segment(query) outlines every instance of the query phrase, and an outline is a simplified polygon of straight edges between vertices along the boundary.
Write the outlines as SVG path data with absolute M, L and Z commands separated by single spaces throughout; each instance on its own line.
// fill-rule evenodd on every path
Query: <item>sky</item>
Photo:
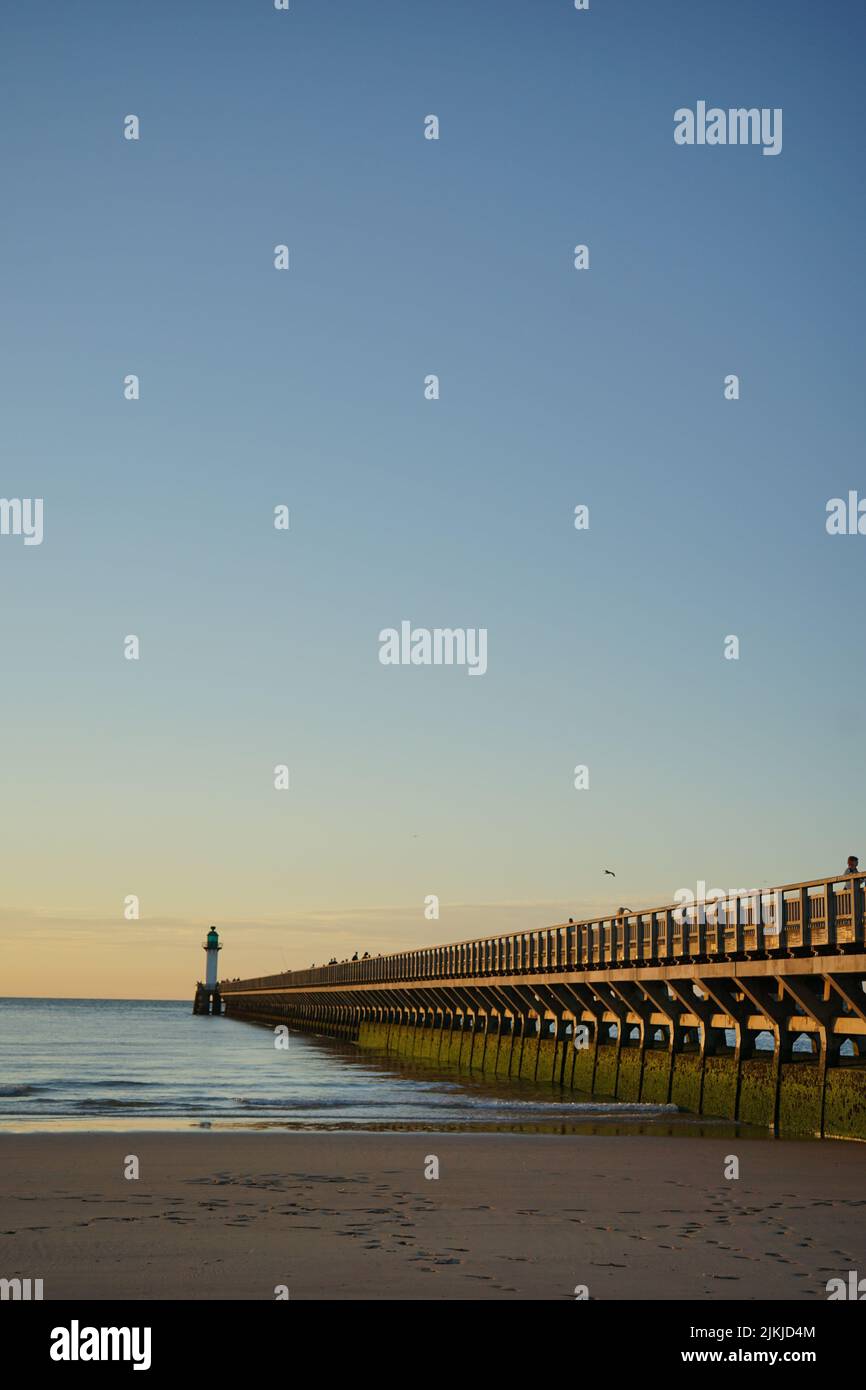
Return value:
M 859 619 L 866 536 L 827 534 L 827 501 L 866 487 L 864 464 L 861 50 L 866 14 L 857 4 L 596 0 L 582 13 L 569 0 L 295 1 L 282 13 L 267 0 L 97 0 L 43 7 L 18 2 L 0 16 L 4 216 L 0 225 L 0 497 L 44 499 L 43 543 L 0 534 L 2 729 L 0 995 L 192 998 L 207 924 L 221 929 L 224 975 L 257 975 L 367 949 L 374 953 L 663 903 L 701 879 L 725 889 L 817 878 L 865 850 L 860 720 L 866 665 Z M 783 150 L 675 145 L 674 111 L 697 105 L 783 109 Z M 379 632 L 412 626 L 487 629 L 487 668 L 382 665 Z M 127 374 L 139 376 L 140 400 L 124 399 Z M 589 246 L 589 269 L 574 269 L 575 245 Z M 139 116 L 140 139 L 123 138 L 127 115 Z M 275 246 L 289 246 L 289 270 L 274 268 Z M 724 398 L 727 375 L 739 376 L 739 400 Z M 289 507 L 289 530 L 274 529 L 277 505 Z M 126 636 L 139 637 L 139 660 L 124 658 Z M 589 529 L 574 529 L 577 505 L 589 507 Z M 289 790 L 274 788 L 276 766 L 289 768 Z

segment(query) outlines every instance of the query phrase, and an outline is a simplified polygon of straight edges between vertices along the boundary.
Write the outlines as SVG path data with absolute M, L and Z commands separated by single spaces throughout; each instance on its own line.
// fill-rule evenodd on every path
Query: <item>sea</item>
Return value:
M 0 998 L 0 1131 L 102 1130 L 267 1129 L 451 1130 L 550 1133 L 750 1134 L 747 1127 L 685 1114 L 675 1106 L 628 1104 L 523 1081 L 508 1082 L 403 1063 L 386 1054 L 366 1051 L 349 1042 L 291 1032 L 287 1048 L 277 1047 L 274 1027 L 223 1017 L 193 1016 L 189 1001 L 148 1001 Z

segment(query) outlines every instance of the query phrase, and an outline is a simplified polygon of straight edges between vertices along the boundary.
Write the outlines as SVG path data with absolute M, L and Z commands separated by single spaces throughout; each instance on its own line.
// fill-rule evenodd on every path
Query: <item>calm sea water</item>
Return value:
M 193 1017 L 189 1002 L 2 999 L 0 1003 L 0 1129 L 235 1127 L 321 1127 L 542 1130 L 576 1132 L 637 1132 L 646 1126 L 669 1133 L 676 1107 L 620 1105 L 524 1083 L 507 1085 L 402 1065 L 381 1054 L 370 1054 L 344 1042 L 292 1033 L 287 1050 L 275 1049 L 273 1029 L 224 1018 Z M 718 1132 L 710 1121 L 678 1116 L 675 1127 L 691 1127 L 690 1132 Z

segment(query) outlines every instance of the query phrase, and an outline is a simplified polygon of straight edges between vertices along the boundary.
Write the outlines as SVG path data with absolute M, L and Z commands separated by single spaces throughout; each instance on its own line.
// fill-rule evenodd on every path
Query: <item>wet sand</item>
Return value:
M 866 1268 L 866 1148 L 853 1143 L 478 1134 L 230 1133 L 216 1131 L 190 1134 L 0 1134 L 0 1277 L 43 1278 L 45 1299 L 274 1299 L 276 1286 L 287 1286 L 291 1299 L 574 1299 L 576 1285 L 586 1285 L 591 1299 L 826 1299 L 826 1280 Z M 726 1155 L 739 1157 L 740 1179 L 724 1178 Z M 123 1178 L 130 1154 L 139 1158 L 139 1179 Z M 425 1178 L 435 1157 L 439 1179 Z

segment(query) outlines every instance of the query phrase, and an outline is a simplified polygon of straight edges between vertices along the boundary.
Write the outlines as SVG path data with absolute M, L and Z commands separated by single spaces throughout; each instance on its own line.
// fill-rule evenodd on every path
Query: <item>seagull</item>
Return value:
M 609 875 L 614 877 L 616 876 L 614 872 L 608 869 L 604 869 L 604 874 Z

